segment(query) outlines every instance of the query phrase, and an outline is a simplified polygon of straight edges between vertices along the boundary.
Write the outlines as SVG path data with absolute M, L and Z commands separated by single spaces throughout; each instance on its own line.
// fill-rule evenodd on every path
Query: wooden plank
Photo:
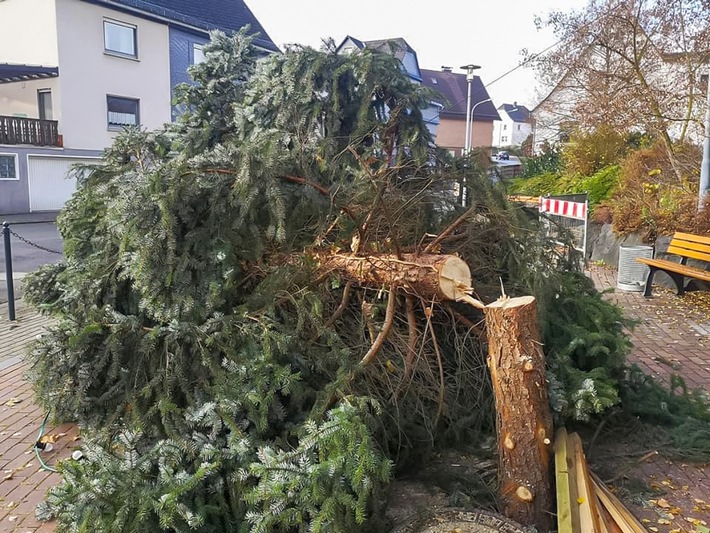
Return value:
M 579 531 L 586 533 L 598 533 L 601 531 L 598 513 L 596 509 L 596 498 L 591 483 L 586 460 L 581 439 L 577 433 L 571 433 L 569 437 L 568 449 L 573 449 L 575 462 L 575 479 L 577 491 L 577 499 L 575 500 L 578 506 L 580 521 L 580 527 Z
M 576 533 L 573 527 L 572 507 L 570 497 L 570 486 L 567 443 L 568 444 L 567 434 L 566 429 L 562 428 L 557 431 L 554 444 L 555 464 L 555 471 L 557 502 L 557 511 L 558 533 Z
M 676 232 L 673 237 L 673 239 L 680 239 L 695 242 L 706 244 L 710 244 L 710 236 L 704 236 L 692 234 L 681 232 Z
M 700 252 L 710 255 L 710 244 L 707 244 L 690 241 L 684 241 L 675 239 L 670 242 L 669 247 L 676 247 L 682 249 L 694 250 Z
M 594 490 L 602 505 L 612 517 L 623 533 L 649 533 L 641 524 L 623 505 L 594 473 L 590 473 L 593 484 Z
M 701 270 L 690 266 L 684 265 L 671 261 L 661 259 L 635 258 L 638 262 L 659 268 L 661 270 L 679 273 L 689 277 L 703 280 L 710 281 L 710 271 Z
M 594 496 L 596 500 L 596 507 L 599 514 L 601 527 L 603 533 L 624 533 L 622 529 L 618 526 L 611 515 L 606 509 L 601 502 L 595 492 Z M 593 485 L 592 489 L 595 490 Z
M 695 250 L 686 248 L 679 248 L 678 246 L 674 246 L 670 245 L 668 249 L 667 253 L 690 258 L 697 259 L 703 261 L 710 262 L 710 254 Z

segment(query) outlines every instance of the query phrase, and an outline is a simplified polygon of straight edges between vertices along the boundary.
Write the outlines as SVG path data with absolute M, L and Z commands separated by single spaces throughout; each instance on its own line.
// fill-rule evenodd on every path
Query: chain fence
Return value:
M 57 251 L 46 247 L 33 242 L 26 238 L 18 234 L 8 227 L 8 230 L 10 234 L 19 240 L 30 246 L 43 251 L 54 254 L 63 255 L 63 251 Z
M 14 278 L 13 271 L 11 238 L 14 237 L 27 245 L 51 254 L 63 255 L 63 252 L 52 249 L 34 242 L 12 230 L 9 222 L 3 222 L 2 227 L 2 238 L 4 250 L 5 268 L 4 275 L 6 283 L 8 312 L 10 321 L 16 321 Z

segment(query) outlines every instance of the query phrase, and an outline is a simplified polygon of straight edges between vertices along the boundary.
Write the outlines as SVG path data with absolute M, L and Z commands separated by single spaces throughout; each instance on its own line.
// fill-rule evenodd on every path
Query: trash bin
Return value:
M 632 246 L 620 246 L 619 253 L 617 288 L 624 291 L 639 292 L 644 290 L 645 285 L 649 269 L 647 265 L 636 261 L 637 258 L 653 258 L 653 247 L 645 245 L 634 245 Z

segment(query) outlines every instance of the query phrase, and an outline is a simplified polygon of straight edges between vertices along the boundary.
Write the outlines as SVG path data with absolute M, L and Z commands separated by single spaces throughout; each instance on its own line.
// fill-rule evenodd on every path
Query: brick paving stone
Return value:
M 668 383 L 672 373 L 683 377 L 689 387 L 699 389 L 710 395 L 710 324 L 710 313 L 691 304 L 686 296 L 678 297 L 670 291 L 654 287 L 653 298 L 647 299 L 641 294 L 616 290 L 616 269 L 591 267 L 588 273 L 598 290 L 608 290 L 604 297 L 622 307 L 626 317 L 639 322 L 629 333 L 633 345 L 628 362 L 636 363 L 646 372 Z M 696 504 L 696 500 L 710 503 L 710 466 L 671 460 L 657 453 L 642 462 L 630 459 L 616 466 L 613 486 L 621 491 L 622 500 L 633 514 L 643 521 L 646 527 L 653 527 L 660 533 L 668 533 L 673 530 L 691 532 L 696 530 L 685 518 L 701 519 L 710 524 L 710 507 Z M 624 486 L 634 480 L 640 480 L 650 491 L 646 498 L 623 498 Z M 666 510 L 652 503 L 664 498 L 672 508 L 680 510 L 676 516 L 666 516 Z

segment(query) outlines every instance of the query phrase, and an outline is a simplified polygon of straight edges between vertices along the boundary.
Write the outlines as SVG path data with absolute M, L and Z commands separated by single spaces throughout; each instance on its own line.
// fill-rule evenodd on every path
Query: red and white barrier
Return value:
M 563 200 L 544 197 L 540 197 L 539 202 L 539 209 L 540 213 L 547 213 L 568 218 L 586 221 L 587 219 L 587 205 L 586 203 Z

